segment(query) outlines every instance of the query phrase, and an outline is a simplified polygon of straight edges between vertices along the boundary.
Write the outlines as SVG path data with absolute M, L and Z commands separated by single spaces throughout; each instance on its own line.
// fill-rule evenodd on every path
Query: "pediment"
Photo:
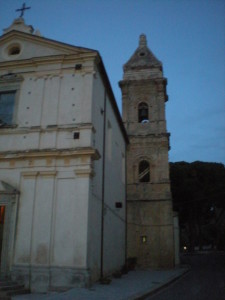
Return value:
M 20 192 L 15 188 L 13 187 L 9 184 L 5 182 L 0 180 L 0 194 L 17 194 Z
M 52 56 L 65 55 L 75 54 L 96 53 L 97 51 L 85 48 L 78 47 L 52 40 L 46 38 L 31 34 L 13 30 L 3 35 L 0 39 L 0 62 L 10 61 L 17 60 L 22 60 Z

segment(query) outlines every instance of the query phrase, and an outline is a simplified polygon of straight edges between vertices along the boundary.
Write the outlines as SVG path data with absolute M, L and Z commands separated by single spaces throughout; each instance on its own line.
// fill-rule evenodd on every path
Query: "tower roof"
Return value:
M 135 52 L 124 66 L 124 73 L 128 70 L 137 69 L 148 69 L 152 67 L 162 67 L 162 63 L 158 60 L 148 47 L 147 44 L 147 40 L 145 35 L 141 34 L 139 38 L 139 45 Z

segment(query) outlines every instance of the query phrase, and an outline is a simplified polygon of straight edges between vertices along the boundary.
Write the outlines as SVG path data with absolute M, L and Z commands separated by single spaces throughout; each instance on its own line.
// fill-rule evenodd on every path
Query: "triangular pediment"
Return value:
M 35 35 L 14 30 L 13 30 L 1 36 L 0 41 L 0 62 L 16 60 L 23 60 L 35 58 L 40 57 L 56 56 L 60 55 L 81 54 L 86 54 L 97 53 L 97 51 L 90 49 L 79 47 L 74 46 L 49 39 L 39 36 Z
M 18 190 L 9 184 L 5 182 L 0 180 L 0 194 L 15 194 L 19 193 Z

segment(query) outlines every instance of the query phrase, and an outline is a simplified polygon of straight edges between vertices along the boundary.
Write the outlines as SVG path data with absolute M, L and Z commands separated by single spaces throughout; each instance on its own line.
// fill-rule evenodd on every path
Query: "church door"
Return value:
M 0 277 L 6 277 L 10 276 L 13 260 L 13 253 L 15 236 L 17 208 L 18 204 L 19 196 L 19 192 L 14 188 L 8 184 L 0 180 Z

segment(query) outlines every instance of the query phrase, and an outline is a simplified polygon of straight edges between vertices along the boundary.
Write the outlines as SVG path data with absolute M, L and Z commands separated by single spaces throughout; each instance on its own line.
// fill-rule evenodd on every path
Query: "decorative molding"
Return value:
M 40 133 L 53 132 L 63 131 L 67 132 L 71 132 L 85 130 L 92 130 L 95 134 L 96 130 L 94 127 L 91 123 L 87 123 L 81 124 L 83 123 L 78 123 L 76 124 L 68 124 L 64 126 L 60 125 L 59 126 L 55 124 L 51 125 L 49 125 L 46 127 L 37 126 L 25 127 L 18 127 L 15 125 L 8 127 L 1 128 L 1 135 L 6 134 L 6 135 L 13 134 L 27 134 L 36 132 Z M 13 90 L 16 87 L 14 86 Z
M 24 79 L 22 75 L 13 73 L 7 73 L 9 74 L 1 75 L 0 78 L 0 84 L 5 84 L 19 82 L 23 81 Z
M 26 178 L 34 178 L 38 176 L 47 177 L 53 177 L 57 175 L 57 171 L 30 171 L 30 172 L 28 171 L 26 172 L 21 172 L 21 175 Z
M 4 160 L 6 161 L 14 159 L 15 160 L 34 159 L 44 159 L 48 158 L 63 159 L 67 158 L 70 159 L 85 155 L 86 156 L 90 156 L 92 159 L 97 160 L 101 157 L 97 149 L 92 148 L 88 148 L 84 147 L 86 148 L 69 149 L 55 150 L 57 149 L 43 150 L 30 150 L 26 151 L 8 152 L 1 152 L 0 155 L 0 161 Z
M 55 177 L 57 175 L 57 171 L 42 171 L 38 172 L 38 176 L 39 175 L 43 177 Z
M 74 171 L 75 175 L 79 177 L 93 177 L 95 175 L 95 171 L 94 173 L 93 169 L 78 169 Z
M 26 59 L 28 60 L 7 61 L 1 63 L 0 69 L 10 68 L 13 69 L 18 68 L 33 67 L 35 68 L 42 65 L 58 64 L 62 65 L 57 69 L 59 70 L 63 70 L 62 64 L 67 64 L 71 63 L 72 64 L 78 60 L 78 55 L 77 53 L 75 54 L 62 54 L 50 56 L 43 56 L 34 58 Z M 98 54 L 96 53 L 79 53 L 79 63 L 81 59 L 86 60 L 94 60 L 95 58 Z M 72 70 L 75 67 L 71 65 L 70 69 Z M 92 71 L 93 73 L 93 68 Z
M 29 172 L 21 172 L 21 175 L 25 178 L 33 178 L 37 177 L 39 172 L 35 171 L 29 171 L 31 172 L 27 171 Z

